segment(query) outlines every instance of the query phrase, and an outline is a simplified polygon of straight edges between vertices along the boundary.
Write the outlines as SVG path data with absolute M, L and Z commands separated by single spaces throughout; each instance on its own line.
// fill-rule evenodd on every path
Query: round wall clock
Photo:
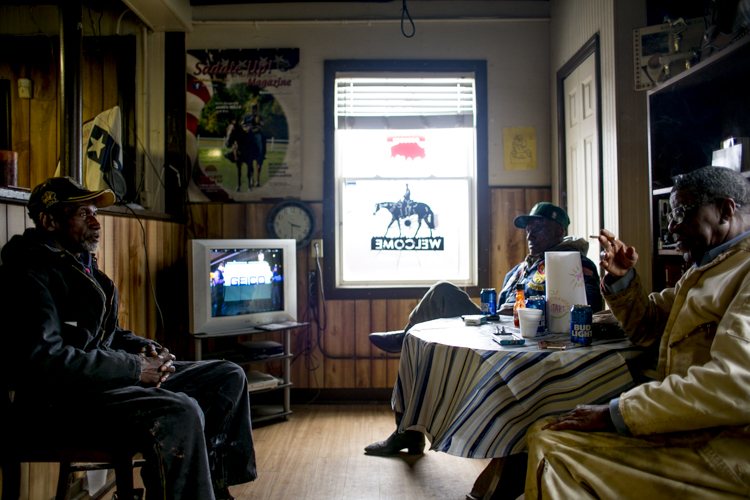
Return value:
M 284 239 L 295 239 L 297 242 L 297 248 L 302 248 L 310 243 L 317 230 L 316 217 L 310 206 L 306 203 L 299 200 L 285 200 L 278 203 L 270 212 L 267 219 L 267 227 L 270 237 Z

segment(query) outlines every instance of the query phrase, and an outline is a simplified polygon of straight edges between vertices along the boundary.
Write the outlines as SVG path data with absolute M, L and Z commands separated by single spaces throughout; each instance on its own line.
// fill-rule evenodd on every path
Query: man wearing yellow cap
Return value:
M 50 178 L 33 190 L 28 205 L 29 214 L 36 226 L 12 238 L 2 250 L 0 313 L 3 317 L 4 348 L 7 355 L 1 369 L 3 388 L 14 392 L 14 399 L 5 410 L 14 414 L 18 433 L 82 436 L 104 436 L 142 453 L 148 464 L 141 471 L 150 498 L 230 499 L 228 486 L 254 480 L 256 473 L 246 378 L 240 367 L 224 361 L 180 362 L 165 348 L 118 326 L 118 294 L 113 282 L 99 270 L 94 255 L 101 235 L 96 210 L 114 204 L 115 198 L 111 190 L 90 191 L 68 177 Z

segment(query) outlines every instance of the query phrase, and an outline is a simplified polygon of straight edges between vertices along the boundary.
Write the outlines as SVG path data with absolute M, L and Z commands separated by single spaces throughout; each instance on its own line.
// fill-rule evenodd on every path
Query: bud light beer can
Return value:
M 571 343 L 587 346 L 585 345 L 591 345 L 593 340 L 592 333 L 592 328 L 593 314 L 591 306 L 585 305 L 574 305 L 571 311 Z
M 497 296 L 495 288 L 485 288 L 480 291 L 481 309 L 482 314 L 487 315 L 496 315 L 496 308 Z
M 542 313 L 540 324 L 537 331 L 538 333 L 542 333 L 546 331 L 546 300 L 544 296 L 531 296 L 526 301 L 526 308 L 540 309 Z

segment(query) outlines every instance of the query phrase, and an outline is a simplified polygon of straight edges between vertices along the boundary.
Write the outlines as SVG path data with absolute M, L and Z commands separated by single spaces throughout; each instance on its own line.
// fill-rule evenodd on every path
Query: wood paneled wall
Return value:
M 18 152 L 18 186 L 32 188 L 54 175 L 59 156 L 59 45 L 57 37 L 36 37 L 0 36 L 0 79 L 9 79 L 11 90 L 11 136 L 12 150 Z M 124 40 L 102 39 L 85 37 L 81 63 L 83 83 L 82 118 L 84 122 L 92 119 L 99 113 L 116 105 L 130 109 L 133 103 L 122 103 L 118 83 L 118 62 L 115 57 L 117 44 L 123 45 Z M 124 116 L 122 137 L 125 154 L 131 154 L 134 146 L 129 124 L 132 116 Z M 33 83 L 33 99 L 22 99 L 18 98 L 17 83 L 19 78 L 30 78 Z M 131 75 L 134 89 L 134 68 L 126 66 L 119 71 L 128 71 Z M 125 61 L 132 64 L 132 59 Z
M 368 336 L 370 332 L 400 330 L 407 324 L 409 313 L 418 304 L 418 299 L 379 299 L 375 300 L 346 300 L 326 301 L 324 311 L 321 306 L 318 315 L 326 328 L 321 332 L 314 323 L 309 330 L 300 329 L 293 333 L 293 352 L 297 354 L 308 352 L 309 356 L 301 355 L 292 363 L 291 377 L 295 388 L 358 389 L 391 388 L 396 380 L 399 356 L 387 354 L 371 345 Z M 547 188 L 496 188 L 491 190 L 491 224 L 490 253 L 491 285 L 499 290 L 507 272 L 524 258 L 527 252 L 524 231 L 513 226 L 513 218 L 528 212 L 538 201 L 551 201 L 551 191 Z M 195 204 L 189 206 L 188 235 L 195 238 L 267 238 L 266 218 L 274 204 Z M 316 268 L 308 247 L 297 252 L 298 302 L 298 320 L 312 322 L 312 311 L 308 310 L 307 272 Z M 322 216 L 322 202 L 310 203 L 320 220 Z M 271 364 L 263 369 L 275 374 L 280 374 L 280 365 Z M 278 334 L 268 334 L 268 338 L 278 338 Z M 323 237 L 320 228 L 317 237 Z M 211 349 L 210 342 L 205 348 Z

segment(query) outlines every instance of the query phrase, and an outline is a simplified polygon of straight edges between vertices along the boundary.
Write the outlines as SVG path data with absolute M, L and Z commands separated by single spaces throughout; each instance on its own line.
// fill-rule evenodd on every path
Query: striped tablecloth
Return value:
M 627 340 L 609 341 L 595 341 L 594 345 L 562 351 L 539 350 L 535 340 L 520 346 L 501 346 L 492 340 L 496 325 L 465 326 L 459 317 L 421 323 L 412 328 L 406 336 L 400 359 L 399 372 L 392 399 L 393 410 L 405 413 L 400 430 L 408 428 L 425 432 L 432 444 L 431 449 L 466 458 L 492 458 L 518 453 L 524 450 L 526 429 L 535 421 L 543 417 L 568 411 L 580 404 L 605 403 L 634 385 L 625 361 L 641 352 Z M 569 336 L 545 336 L 543 340 L 569 340 Z M 503 323 L 508 330 L 513 330 L 511 321 Z

